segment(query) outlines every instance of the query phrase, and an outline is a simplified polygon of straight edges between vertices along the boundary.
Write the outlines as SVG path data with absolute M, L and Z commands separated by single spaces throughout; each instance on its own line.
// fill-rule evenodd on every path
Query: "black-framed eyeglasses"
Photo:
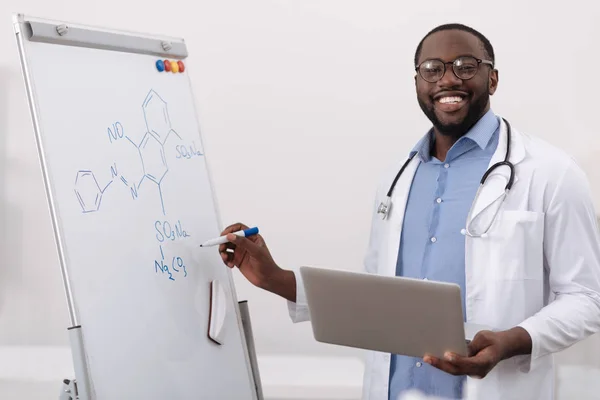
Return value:
M 477 74 L 480 64 L 489 64 L 493 69 L 494 65 L 493 61 L 479 59 L 472 56 L 461 56 L 451 62 L 445 62 L 439 59 L 428 59 L 417 65 L 415 69 L 422 78 L 427 82 L 434 83 L 440 80 L 444 75 L 446 71 L 446 64 L 451 64 L 454 73 L 460 80 L 467 80 L 472 78 Z

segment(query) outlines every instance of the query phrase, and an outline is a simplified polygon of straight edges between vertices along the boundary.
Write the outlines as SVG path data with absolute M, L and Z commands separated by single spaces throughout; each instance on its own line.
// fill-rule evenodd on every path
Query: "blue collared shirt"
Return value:
M 481 178 L 487 168 L 498 143 L 500 119 L 490 110 L 462 137 L 452 146 L 443 162 L 431 156 L 433 131 L 428 132 L 413 149 L 420 162 L 414 177 L 407 202 L 397 263 L 396 275 L 401 276 L 455 283 L 461 287 L 463 314 L 465 316 L 465 242 L 464 231 L 467 215 Z M 389 400 L 397 400 L 401 393 L 409 389 L 417 389 L 429 395 L 461 400 L 464 378 L 451 375 L 422 362 L 420 358 L 391 355 Z

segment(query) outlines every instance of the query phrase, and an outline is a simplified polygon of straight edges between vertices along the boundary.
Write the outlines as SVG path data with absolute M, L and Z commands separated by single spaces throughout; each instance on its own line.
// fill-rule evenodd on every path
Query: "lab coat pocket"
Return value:
M 538 212 L 518 210 L 500 211 L 489 233 L 490 277 L 495 280 L 509 281 L 522 280 L 543 280 L 543 242 L 544 214 Z

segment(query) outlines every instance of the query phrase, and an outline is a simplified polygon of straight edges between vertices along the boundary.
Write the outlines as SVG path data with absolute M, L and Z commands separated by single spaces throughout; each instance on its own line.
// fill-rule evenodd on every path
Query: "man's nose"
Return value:
M 452 65 L 453 64 L 446 64 L 446 66 L 444 74 L 440 80 L 438 81 L 438 85 L 442 87 L 450 87 L 457 86 L 462 84 L 462 80 L 456 76 L 453 70 Z

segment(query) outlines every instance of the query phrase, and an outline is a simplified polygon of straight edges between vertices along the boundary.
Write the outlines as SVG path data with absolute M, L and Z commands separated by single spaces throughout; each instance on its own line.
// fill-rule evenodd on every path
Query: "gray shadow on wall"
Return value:
M 19 187 L 10 188 L 9 184 L 18 185 L 20 181 L 17 177 L 20 173 L 18 159 L 11 167 L 8 145 L 9 135 L 27 134 L 31 132 L 9 132 L 9 96 L 11 85 L 24 84 L 20 74 L 16 74 L 6 67 L 0 67 L 0 260 L 0 315 L 5 306 L 8 293 L 17 286 L 19 286 L 23 278 L 23 272 L 20 268 L 22 264 L 22 245 L 21 241 L 22 231 L 22 210 L 16 202 L 11 203 L 9 193 L 14 193 Z M 17 101 L 21 100 L 17 96 Z

